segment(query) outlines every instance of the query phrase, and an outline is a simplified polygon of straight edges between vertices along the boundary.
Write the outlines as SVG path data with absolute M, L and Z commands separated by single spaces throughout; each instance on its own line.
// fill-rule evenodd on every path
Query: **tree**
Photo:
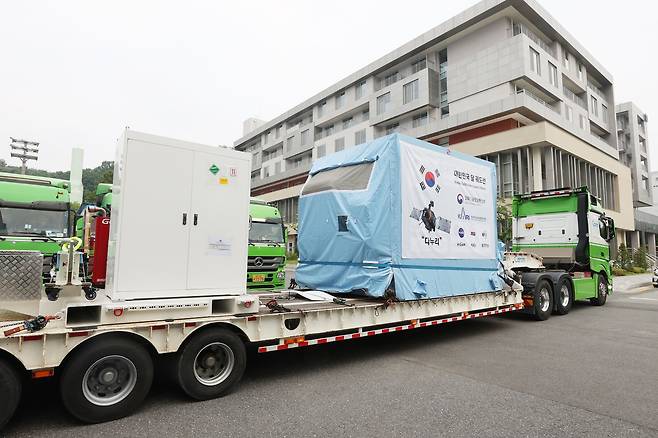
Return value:
M 83 196 L 83 202 L 94 203 L 96 188 L 99 183 L 113 183 L 113 177 L 114 161 L 103 161 L 100 165 L 94 168 L 85 168 L 82 172 Z M 33 169 L 27 168 L 27 175 L 40 176 L 68 180 L 70 179 L 70 171 L 49 171 L 38 169 Z M 15 173 L 20 174 L 21 170 L 19 166 L 8 166 L 0 159 L 0 168 L 5 172 Z
M 633 257 L 633 265 L 644 270 L 648 268 L 647 252 L 646 247 L 642 246 L 634 252 Z
M 512 242 L 512 215 L 511 210 L 508 204 L 503 200 L 499 199 L 497 202 L 497 211 L 498 233 L 498 239 L 505 243 L 506 247 L 510 249 Z
M 630 252 L 624 243 L 620 243 L 616 260 L 618 265 L 621 269 L 628 270 L 631 268 L 632 262 L 632 257 Z

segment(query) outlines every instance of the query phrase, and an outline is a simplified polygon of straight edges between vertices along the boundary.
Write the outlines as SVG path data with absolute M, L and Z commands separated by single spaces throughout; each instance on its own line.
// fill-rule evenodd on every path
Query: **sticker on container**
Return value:
M 219 184 L 221 185 L 225 185 L 229 184 L 229 182 L 228 178 L 224 177 L 223 177 L 219 179 Z
M 232 251 L 232 243 L 230 239 L 227 239 L 215 237 L 209 237 L 208 242 L 207 253 L 213 255 L 230 256 Z
M 233 177 L 237 177 L 237 172 L 238 172 L 236 167 L 231 167 L 229 173 L 230 176 Z

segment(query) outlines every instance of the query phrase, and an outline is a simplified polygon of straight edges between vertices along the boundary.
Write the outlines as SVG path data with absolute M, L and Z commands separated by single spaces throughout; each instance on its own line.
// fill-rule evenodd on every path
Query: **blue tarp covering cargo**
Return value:
M 301 286 L 336 293 L 356 293 L 374 297 L 383 297 L 394 293 L 401 301 L 476 293 L 502 289 L 502 283 L 498 277 L 496 213 L 496 173 L 494 164 L 403 135 L 393 134 L 323 158 L 315 162 L 300 195 L 298 239 L 300 259 L 295 278 Z

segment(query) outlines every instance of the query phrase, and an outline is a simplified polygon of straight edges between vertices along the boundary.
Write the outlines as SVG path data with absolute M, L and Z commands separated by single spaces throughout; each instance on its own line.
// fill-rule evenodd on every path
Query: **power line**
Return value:
M 12 151 L 11 153 L 11 157 L 15 157 L 20 159 L 22 163 L 21 168 L 21 173 L 25 175 L 27 168 L 27 160 L 37 160 L 39 151 L 39 142 L 27 141 L 28 140 L 17 139 L 13 137 L 10 137 L 11 142 L 10 145 Z

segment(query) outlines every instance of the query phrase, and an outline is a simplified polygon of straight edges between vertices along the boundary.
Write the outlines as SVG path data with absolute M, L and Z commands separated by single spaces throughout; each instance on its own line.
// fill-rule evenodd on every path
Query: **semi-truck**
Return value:
M 277 208 L 260 199 L 252 197 L 250 203 L 250 219 L 247 278 L 247 287 L 252 290 L 280 289 L 284 287 L 286 259 L 286 233 L 282 218 Z
M 65 180 L 44 177 L 0 172 L 0 250 L 28 250 L 41 252 L 44 256 L 43 275 L 48 276 L 51 270 L 52 258 L 60 249 L 59 244 L 54 240 L 69 237 L 70 197 L 71 183 Z
M 192 400 L 205 400 L 225 395 L 239 384 L 246 366 L 248 348 L 264 353 L 384 335 L 517 311 L 528 312 L 540 320 L 570 311 L 568 306 L 558 306 L 562 284 L 605 275 L 591 250 L 606 246 L 586 235 L 581 212 L 597 213 L 603 242 L 611 238 L 614 223 L 603 215 L 594 198 L 584 189 L 531 194 L 518 200 L 515 221 L 515 242 L 534 242 L 549 229 L 575 244 L 573 264 L 551 259 L 552 253 L 534 253 L 536 247 L 524 246 L 502 257 L 491 283 L 500 287 L 451 295 L 429 295 L 422 299 L 397 299 L 406 293 L 400 281 L 381 299 L 362 294 L 363 290 L 340 294 L 327 290 L 293 289 L 247 293 L 246 283 L 249 199 L 250 154 L 128 131 L 119 139 L 119 157 L 115 171 L 115 195 L 109 245 L 107 289 L 91 298 L 76 274 L 72 244 L 59 252 L 56 284 L 61 290 L 56 301 L 48 301 L 38 288 L 20 289 L 33 278 L 34 252 L 19 253 L 0 252 L 0 272 L 10 264 L 23 266 L 21 284 L 4 275 L 0 290 L 0 346 L 0 429 L 12 418 L 27 380 L 57 376 L 62 403 L 69 413 L 83 422 L 96 423 L 131 415 L 139 408 L 149 391 L 158 357 L 165 354 L 172 377 Z M 420 232 L 445 233 L 449 220 L 439 206 L 429 206 L 410 214 Z M 553 230 L 546 223 L 547 215 L 565 213 L 561 199 L 577 198 L 576 222 L 582 225 Z M 332 235 L 358 229 L 354 224 L 377 217 L 363 217 L 357 209 L 344 216 L 320 221 Z M 150 201 L 159 206 L 156 217 L 143 214 L 142 197 L 150 194 L 146 181 L 163 176 L 167 195 Z M 452 178 L 427 164 L 408 172 L 421 172 L 422 181 L 411 181 L 424 191 L 429 188 L 438 193 L 436 176 Z M 609 288 L 596 287 L 569 299 L 592 298 L 596 304 L 604 304 Z M 323 185 L 323 169 L 308 180 L 302 192 L 311 193 Z M 342 191 L 351 184 L 377 189 L 369 180 L 347 175 Z M 473 172 L 455 170 L 455 176 L 472 185 Z M 364 269 L 386 269 L 370 259 L 360 263 Z M 456 240 L 469 237 L 461 224 L 452 235 Z M 462 210 L 458 220 L 477 223 Z M 435 237 L 428 245 L 439 246 L 446 241 Z M 158 166 L 152 166 L 152 156 L 158 156 Z M 142 232 L 148 223 L 152 228 L 150 234 Z M 451 266 L 449 258 L 438 270 Z M 340 234 L 347 240 L 358 238 L 352 235 Z M 444 158 L 450 152 L 437 147 Z M 300 226 L 300 241 L 306 239 Z

